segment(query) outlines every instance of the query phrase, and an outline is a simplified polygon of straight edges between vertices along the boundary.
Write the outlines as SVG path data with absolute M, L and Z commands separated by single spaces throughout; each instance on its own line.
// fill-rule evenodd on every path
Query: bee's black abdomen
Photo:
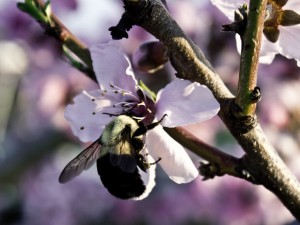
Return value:
M 97 170 L 103 184 L 108 190 L 111 194 L 119 198 L 124 199 L 128 199 L 141 196 L 145 191 L 146 188 L 140 175 L 137 168 L 135 169 L 133 173 L 128 173 L 123 171 L 117 166 L 112 166 L 110 159 L 110 154 L 108 153 L 97 160 Z

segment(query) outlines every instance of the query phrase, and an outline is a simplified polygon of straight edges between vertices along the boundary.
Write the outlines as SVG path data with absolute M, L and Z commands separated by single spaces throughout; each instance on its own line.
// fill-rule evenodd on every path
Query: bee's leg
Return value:
M 158 163 L 162 158 L 161 157 L 157 157 L 159 158 L 155 161 L 151 163 L 148 164 L 150 165 L 154 165 Z
M 138 163 L 137 163 L 140 169 L 144 171 L 144 172 L 148 171 L 146 170 L 149 169 L 151 165 L 154 165 L 158 163 L 161 159 L 159 156 L 158 159 L 156 161 L 149 163 L 147 162 L 143 156 L 139 155 L 138 156 Z
M 159 125 L 167 115 L 168 114 L 164 114 L 164 116 L 158 121 L 150 124 L 146 126 L 141 126 L 134 132 L 133 137 L 141 135 L 146 133 L 147 131 L 152 129 Z

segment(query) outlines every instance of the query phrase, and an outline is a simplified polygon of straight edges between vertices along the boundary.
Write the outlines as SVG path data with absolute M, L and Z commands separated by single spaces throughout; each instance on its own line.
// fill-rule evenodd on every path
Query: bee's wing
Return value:
M 86 170 L 90 168 L 100 156 L 100 150 L 101 144 L 100 146 L 99 140 L 97 140 L 85 149 L 78 155 L 66 165 L 59 177 L 59 182 L 61 183 L 65 183 L 69 181 L 83 172 L 83 170 Z

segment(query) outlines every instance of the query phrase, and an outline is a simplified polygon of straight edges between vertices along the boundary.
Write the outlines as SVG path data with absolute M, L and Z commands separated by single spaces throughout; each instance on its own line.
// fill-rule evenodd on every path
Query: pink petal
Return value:
M 297 25 L 293 26 L 281 26 L 279 27 L 280 31 L 279 40 L 279 44 L 281 48 L 280 50 L 280 54 L 281 54 L 288 58 L 293 58 L 298 61 L 297 62 L 298 66 L 300 65 L 300 48 L 299 44 L 300 40 L 300 25 Z
M 93 65 L 96 76 L 102 90 L 108 90 L 112 89 L 110 84 L 112 84 L 124 90 L 130 91 L 135 93 L 137 83 L 135 79 L 129 59 L 120 51 L 120 47 L 114 42 L 107 42 L 109 43 L 95 45 L 91 47 L 91 56 L 93 61 Z
M 298 13 L 300 12 L 300 3 L 299 1 L 295 1 L 289 0 L 283 7 L 284 10 L 292 10 Z
M 156 119 L 158 120 L 162 118 L 164 114 L 168 114 L 163 120 L 161 124 L 166 127 L 173 127 L 180 126 L 192 123 L 198 123 L 209 119 L 217 114 L 219 110 L 219 104 L 214 97 L 211 92 L 207 87 L 196 82 L 193 83 L 189 81 L 180 79 L 175 79 L 162 90 L 158 93 L 157 97 L 156 110 Z
M 114 98 L 114 94 L 110 99 L 108 95 L 103 96 L 100 90 L 95 90 L 97 91 L 84 92 L 74 98 L 74 104 L 67 105 L 65 112 L 65 118 L 69 121 L 72 131 L 80 140 L 84 142 L 95 141 L 101 135 L 105 125 L 111 120 L 110 116 L 103 114 L 103 112 L 116 114 L 122 109 L 113 107 L 111 106 L 117 102 Z
M 147 133 L 146 140 L 146 146 L 149 151 L 149 154 L 156 160 L 160 158 L 162 159 L 158 163 L 172 180 L 177 183 L 187 183 L 195 179 L 199 175 L 198 171 L 185 150 L 180 144 L 173 139 L 163 130 L 162 126 L 158 126 Z
M 280 47 L 279 46 L 278 41 L 275 43 L 273 43 L 267 40 L 267 39 L 263 34 L 262 38 L 260 54 L 259 62 L 264 64 L 268 64 L 272 63 L 273 60 L 276 54 L 280 53 L 279 52 Z

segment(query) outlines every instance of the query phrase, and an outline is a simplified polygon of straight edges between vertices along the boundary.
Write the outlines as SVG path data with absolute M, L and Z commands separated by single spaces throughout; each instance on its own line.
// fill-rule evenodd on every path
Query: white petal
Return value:
M 148 173 L 146 173 L 139 168 L 138 169 L 144 183 L 146 187 L 146 189 L 144 193 L 140 196 L 136 198 L 131 199 L 134 200 L 141 200 L 147 197 L 150 193 L 154 187 L 156 183 L 155 182 L 155 175 L 156 164 L 152 164 L 154 165 L 151 165 L 147 172 Z M 147 159 L 149 163 L 156 161 L 151 157 L 153 156 L 147 155 Z M 147 149 L 145 152 L 148 153 Z M 142 154 L 144 154 L 143 152 Z
M 109 90 L 111 89 L 110 85 L 112 84 L 124 90 L 130 91 L 135 93 L 137 83 L 135 79 L 129 59 L 120 51 L 120 47 L 114 42 L 107 42 L 109 43 L 95 45 L 91 47 L 91 55 L 93 62 L 93 67 L 96 74 L 97 79 L 101 89 L 104 90 Z
M 244 4 L 248 4 L 249 1 L 241 0 L 211 0 L 212 4 L 214 5 L 223 13 L 230 19 L 228 20 L 234 21 L 234 11 L 236 10 Z
M 236 34 L 235 36 L 236 42 L 237 51 L 238 51 L 240 55 L 241 53 L 241 40 L 240 35 Z
M 300 57 L 300 48 L 299 44 L 300 40 L 300 23 L 299 25 L 291 26 L 281 26 L 279 27 L 280 31 L 279 40 L 279 44 L 281 48 L 280 51 L 280 53 L 288 58 L 293 58 L 297 60 L 299 63 Z
M 300 2 L 295 0 L 293 1 L 294 0 L 289 0 L 283 7 L 284 10 L 292 10 L 298 13 L 300 12 Z
M 102 96 L 100 90 L 95 90 L 97 91 L 84 92 L 74 98 L 74 104 L 67 105 L 65 112 L 65 117 L 69 122 L 74 135 L 78 137 L 82 142 L 95 141 L 101 135 L 105 125 L 111 120 L 110 116 L 103 114 L 103 112 L 117 114 L 120 109 L 111 106 L 116 102 L 113 98 L 114 96 L 107 98 L 108 95 Z
M 263 34 L 262 36 L 262 40 L 260 54 L 259 62 L 264 64 L 268 64 L 272 63 L 272 62 L 275 57 L 275 55 L 279 53 L 279 49 L 280 49 L 278 42 L 273 43 L 267 40 L 267 39 Z
M 187 183 L 195 179 L 199 175 L 198 171 L 185 150 L 180 144 L 173 139 L 165 132 L 161 126 L 157 126 L 157 127 L 147 133 L 146 140 L 146 146 L 149 150 L 149 154 L 156 160 L 160 157 L 162 159 L 158 162 L 163 169 L 172 180 L 177 183 Z
M 211 92 L 207 87 L 196 82 L 193 83 L 187 80 L 175 79 L 162 90 L 158 93 L 157 97 L 156 110 L 156 116 L 157 120 L 161 119 L 165 113 L 167 115 L 161 124 L 166 127 L 173 127 L 180 126 L 192 123 L 196 123 L 204 121 L 209 119 L 217 114 L 219 110 L 219 104 L 214 97 Z

